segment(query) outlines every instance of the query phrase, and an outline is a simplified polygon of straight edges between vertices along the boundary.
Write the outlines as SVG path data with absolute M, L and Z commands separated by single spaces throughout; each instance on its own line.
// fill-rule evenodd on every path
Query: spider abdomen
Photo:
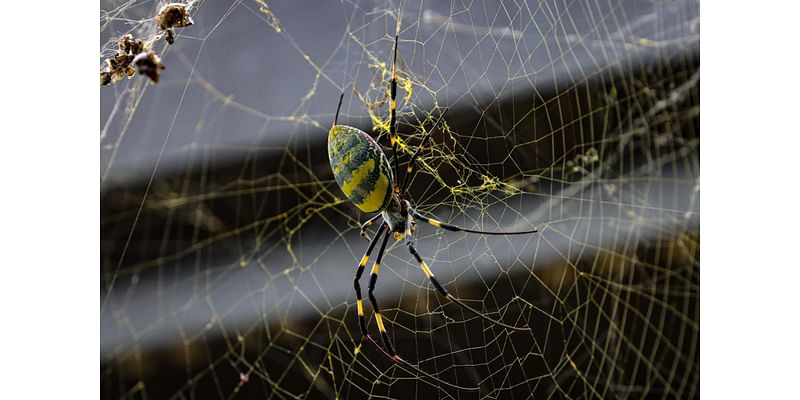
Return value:
M 328 140 L 328 153 L 331 166 L 335 179 L 345 196 L 353 202 L 361 211 L 369 213 L 377 212 L 385 209 L 391 199 L 393 188 L 393 179 L 391 167 L 385 154 L 375 140 L 366 133 L 356 128 L 344 125 L 335 125 L 330 130 Z

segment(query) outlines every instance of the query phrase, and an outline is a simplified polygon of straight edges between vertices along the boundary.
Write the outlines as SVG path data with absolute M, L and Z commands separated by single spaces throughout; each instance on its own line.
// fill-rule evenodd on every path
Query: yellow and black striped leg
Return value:
M 438 280 L 428 266 L 421 257 L 414 246 L 411 230 L 410 218 L 406 218 L 406 244 L 410 252 L 419 264 L 424 273 L 434 286 L 439 293 L 446 299 L 456 304 L 477 316 L 478 316 L 492 323 L 508 329 L 524 331 L 530 331 L 530 328 L 524 327 L 517 327 L 503 323 L 489 317 L 464 303 L 460 300 L 449 293 Z
M 395 175 L 396 183 L 399 179 L 399 159 L 397 153 L 398 139 L 396 125 L 396 110 L 397 106 L 396 102 L 397 88 L 397 66 L 396 68 L 398 45 L 398 37 L 396 34 L 395 38 L 394 53 L 392 67 L 392 76 L 390 84 L 390 123 L 389 127 L 390 131 L 390 139 L 392 150 L 393 161 L 395 168 Z M 399 187 L 395 186 L 394 190 L 399 192 Z
M 513 235 L 537 233 L 537 229 L 522 231 L 514 231 L 510 232 L 498 231 L 493 232 L 468 229 L 445 223 L 434 218 L 428 217 L 421 214 L 409 206 L 406 207 L 414 218 L 427 223 L 435 227 L 455 232 L 461 232 L 491 235 Z
M 370 239 L 368 238 L 366 230 L 370 226 L 378 219 L 381 217 L 381 213 L 378 213 L 360 226 L 360 233 L 361 237 L 369 241 Z
M 370 256 L 380 236 L 386 228 L 386 224 L 382 224 L 362 258 L 358 266 L 354 279 L 354 286 L 357 296 L 357 306 L 360 328 L 363 336 L 366 337 L 368 336 L 364 314 L 361 289 L 359 281 L 363 273 Z
M 470 388 L 456 385 L 442 380 L 424 371 L 405 360 L 397 354 L 390 340 L 380 312 L 378 304 L 373 292 L 376 284 L 382 258 L 391 231 L 387 230 L 373 266 L 370 277 L 370 283 L 368 291 L 369 298 L 373 307 L 377 324 L 383 343 L 383 349 L 370 337 L 366 336 L 369 341 L 373 343 L 389 357 L 403 367 L 407 371 L 421 375 L 440 385 L 447 386 L 458 390 L 469 391 L 479 391 L 477 387 Z M 374 237 L 377 239 L 381 232 Z
M 383 341 L 386 350 L 392 358 L 398 357 L 389 339 L 385 328 L 377 301 L 374 295 L 374 291 L 380 269 L 381 260 L 390 235 L 390 231 L 387 231 L 378 252 L 375 262 L 371 271 L 368 293 L 369 298 L 372 305 L 379 331 Z

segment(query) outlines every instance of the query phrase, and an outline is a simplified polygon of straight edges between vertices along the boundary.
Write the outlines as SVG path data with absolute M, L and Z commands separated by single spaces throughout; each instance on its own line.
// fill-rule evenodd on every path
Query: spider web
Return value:
M 698 2 L 593 1 L 589 2 L 278 2 L 256 1 L 196 2 L 190 6 L 195 25 L 178 30 L 174 46 L 157 39 L 153 45 L 166 67 L 157 86 L 138 75 L 101 89 L 101 392 L 105 398 L 526 398 L 691 398 L 699 396 L 699 10 Z M 417 248 L 447 289 L 472 306 L 505 323 L 530 327 L 532 332 L 508 332 L 441 300 L 400 241 L 389 246 L 375 292 L 398 354 L 439 379 L 481 389 L 478 393 L 458 392 L 402 370 L 377 349 L 361 343 L 351 278 L 367 245 L 357 227 L 368 218 L 343 197 L 330 172 L 325 145 L 339 93 L 345 93 L 340 122 L 362 128 L 388 146 L 388 83 L 394 34 L 400 36 L 398 107 L 401 163 L 445 109 L 448 117 L 433 133 L 409 189 L 410 200 L 421 212 L 467 228 L 489 230 L 539 229 L 538 235 L 487 236 L 437 231 L 420 223 L 416 229 Z M 100 3 L 101 60 L 113 56 L 122 34 L 150 40 L 157 35 L 152 18 L 163 3 L 138 0 Z M 377 337 L 374 318 L 368 328 Z

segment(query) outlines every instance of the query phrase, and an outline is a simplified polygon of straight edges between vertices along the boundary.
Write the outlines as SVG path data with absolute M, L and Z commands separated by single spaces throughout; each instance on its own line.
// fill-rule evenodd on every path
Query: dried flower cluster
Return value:
M 125 77 L 133 77 L 135 70 L 131 64 L 137 55 L 145 51 L 145 45 L 143 41 L 139 39 L 135 39 L 132 35 L 128 34 L 121 37 L 118 42 L 118 50 L 115 56 L 106 60 L 106 69 L 100 73 L 100 83 L 103 86 L 115 83 Z
M 131 34 L 127 34 L 118 39 L 118 50 L 115 56 L 106 60 L 106 67 L 100 74 L 100 85 L 105 86 L 115 83 L 126 77 L 130 78 L 137 72 L 148 77 L 154 84 L 159 82 L 161 70 L 166 69 L 160 58 L 151 48 L 151 43 L 147 43 L 140 39 L 134 38 Z M 171 3 L 163 6 L 154 19 L 158 28 L 166 32 L 166 40 L 169 44 L 173 44 L 175 40 L 175 33 L 174 28 L 181 28 L 193 25 L 193 21 L 188 11 L 188 5 L 181 3 Z
M 179 3 L 171 3 L 162 7 L 155 19 L 158 28 L 166 32 L 166 41 L 170 44 L 174 44 L 175 36 L 174 28 L 181 28 L 193 25 L 193 21 L 190 16 L 187 8 L 187 4 Z
M 152 51 L 149 51 L 138 54 L 134 59 L 132 63 L 137 68 L 137 72 L 150 78 L 151 82 L 155 84 L 159 82 L 161 69 L 162 70 L 166 68 L 161 62 L 160 57 Z

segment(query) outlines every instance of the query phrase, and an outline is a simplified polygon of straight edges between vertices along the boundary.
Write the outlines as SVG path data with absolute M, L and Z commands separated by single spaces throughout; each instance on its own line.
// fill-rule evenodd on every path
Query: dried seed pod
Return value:
M 148 76 L 153 84 L 155 84 L 159 82 L 161 70 L 165 69 L 165 67 L 161 61 L 159 56 L 152 51 L 147 51 L 139 54 L 134 58 L 132 63 L 137 69 L 138 73 Z
M 131 34 L 127 34 L 118 39 L 118 50 L 115 56 L 106 60 L 106 69 L 101 71 L 100 82 L 102 87 L 110 84 L 115 83 L 125 77 L 131 77 L 135 74 L 135 70 L 131 65 L 136 55 L 145 51 L 146 45 L 142 40 L 134 38 Z
M 189 14 L 187 4 L 179 3 L 171 3 L 163 6 L 155 18 L 155 21 L 159 29 L 166 31 L 166 39 L 169 44 L 174 44 L 175 36 L 174 28 L 181 28 L 193 25 L 193 21 Z
M 101 86 L 105 86 L 108 85 L 112 83 L 112 77 L 111 73 L 106 71 L 102 71 L 100 74 L 100 82 Z
M 135 55 L 145 51 L 145 46 L 144 42 L 140 39 L 136 39 L 130 34 L 126 34 L 118 40 L 119 53 L 122 53 L 135 56 Z

